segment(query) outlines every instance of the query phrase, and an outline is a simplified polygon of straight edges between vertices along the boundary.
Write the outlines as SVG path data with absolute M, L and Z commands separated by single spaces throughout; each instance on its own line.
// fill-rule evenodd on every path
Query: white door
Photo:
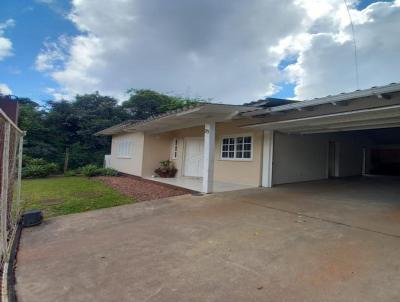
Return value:
M 185 153 L 184 176 L 201 177 L 203 176 L 203 166 L 204 146 L 204 142 L 202 138 L 186 138 Z

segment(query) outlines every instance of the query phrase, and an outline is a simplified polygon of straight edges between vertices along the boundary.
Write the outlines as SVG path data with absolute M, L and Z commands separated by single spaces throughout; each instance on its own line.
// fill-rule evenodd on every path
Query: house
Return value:
M 400 84 L 395 83 L 389 85 L 297 102 L 275 99 L 268 99 L 242 105 L 232 105 L 204 103 L 140 121 L 129 121 L 101 131 L 96 135 L 111 135 L 112 139 L 110 166 L 118 171 L 146 178 L 151 178 L 160 161 L 168 159 L 173 161 L 179 172 L 175 179 L 152 178 L 160 181 L 207 193 L 211 192 L 261 186 L 270 187 L 274 185 L 332 178 L 371 174 L 400 174 Z

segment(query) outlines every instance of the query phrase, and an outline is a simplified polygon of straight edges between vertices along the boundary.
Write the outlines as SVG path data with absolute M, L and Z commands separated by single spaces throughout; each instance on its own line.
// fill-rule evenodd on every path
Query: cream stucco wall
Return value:
M 261 174 L 262 146 L 263 132 L 258 130 L 248 130 L 239 127 L 243 124 L 243 121 L 229 121 L 231 122 L 219 123 L 216 124 L 216 141 L 214 169 L 214 179 L 218 181 L 257 186 L 261 185 Z M 222 138 L 228 135 L 243 135 L 251 135 L 253 138 L 253 156 L 251 160 L 229 160 L 221 159 L 221 144 Z M 171 145 L 174 138 L 178 139 L 178 150 L 176 159 L 171 159 L 172 153 L 170 151 L 170 158 L 175 164 L 178 170 L 178 176 L 182 176 L 182 172 L 184 167 L 185 138 L 198 137 L 204 138 L 204 127 L 193 127 L 193 128 L 181 129 L 170 133 L 170 145 L 169 150 L 172 150 Z
M 247 185 L 260 186 L 261 184 L 262 149 L 263 137 L 263 131 L 257 130 L 251 130 L 240 128 L 241 122 L 239 121 L 235 122 L 220 123 L 216 125 L 216 144 L 215 159 L 214 176 L 216 180 Z M 251 135 L 253 142 L 253 152 L 251 160 L 226 160 L 221 158 L 221 146 L 222 138 L 231 135 Z
M 170 158 L 172 138 L 170 132 L 165 134 L 144 134 L 144 141 L 143 158 L 142 177 L 148 177 L 154 175 L 154 170 L 158 168 L 160 161 L 168 160 Z
M 144 137 L 143 133 L 128 133 L 126 134 L 116 135 L 112 137 L 111 152 L 111 167 L 121 172 L 133 175 L 140 176 L 142 175 L 143 149 L 144 151 Z M 119 157 L 117 153 L 118 143 L 123 140 L 129 140 L 133 142 L 133 150 L 132 154 L 130 158 L 123 158 Z
M 139 176 L 148 177 L 154 174 L 154 170 L 159 166 L 159 162 L 163 160 L 171 159 L 178 170 L 177 176 L 181 176 L 184 169 L 185 139 L 188 138 L 198 137 L 203 138 L 204 134 L 204 127 L 193 127 L 159 134 L 153 134 L 133 133 L 114 136 L 112 140 L 111 165 L 116 170 L 126 173 Z M 214 177 L 216 181 L 234 183 L 246 185 L 259 186 L 261 183 L 261 172 L 263 132 L 259 130 L 249 130 L 240 128 L 244 121 L 230 121 L 223 123 L 217 123 L 216 128 L 216 141 L 214 169 Z M 253 150 L 252 159 L 246 160 L 229 160 L 221 159 L 221 144 L 222 138 L 228 135 L 251 135 L 253 140 Z M 131 159 L 117 157 L 117 147 L 119 140 L 129 139 L 134 141 L 134 153 Z M 176 159 L 172 159 L 172 143 L 174 138 L 178 139 L 178 147 Z

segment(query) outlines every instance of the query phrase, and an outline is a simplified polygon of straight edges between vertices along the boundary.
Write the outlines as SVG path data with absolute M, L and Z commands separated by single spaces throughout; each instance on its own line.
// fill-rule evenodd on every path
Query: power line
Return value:
M 347 0 L 343 0 L 346 7 L 347 11 L 350 21 L 351 28 L 352 32 L 354 49 L 354 56 L 355 70 L 356 86 L 358 90 L 359 88 L 359 81 L 358 54 L 356 39 L 354 26 L 350 11 L 349 6 L 347 2 Z

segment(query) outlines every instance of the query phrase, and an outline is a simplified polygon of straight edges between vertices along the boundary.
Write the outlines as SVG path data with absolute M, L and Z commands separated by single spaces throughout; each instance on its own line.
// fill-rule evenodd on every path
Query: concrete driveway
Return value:
M 23 230 L 16 271 L 17 281 L 17 295 L 20 302 L 89 301 L 263 301 L 284 302 L 317 301 L 374 301 L 400 301 L 400 187 L 398 181 L 383 179 L 348 180 L 326 181 L 281 186 L 271 189 L 253 189 L 200 197 L 184 196 L 51 219 L 38 227 Z

